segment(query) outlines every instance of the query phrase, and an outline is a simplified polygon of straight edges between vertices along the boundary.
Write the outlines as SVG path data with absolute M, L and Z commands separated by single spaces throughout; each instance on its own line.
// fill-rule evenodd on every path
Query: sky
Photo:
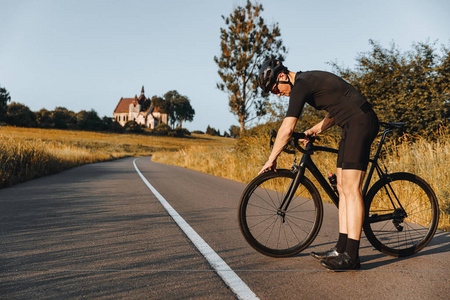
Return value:
M 123 0 L 0 0 L 0 86 L 6 88 L 14 102 L 22 103 L 35 112 L 43 108 L 50 110 L 60 106 L 76 112 L 94 109 L 100 117 L 111 117 L 120 98 L 139 96 L 143 85 L 146 97 L 161 96 L 172 89 L 189 98 L 195 111 L 194 121 L 182 124 L 188 129 L 205 131 L 208 125 L 223 132 L 228 131 L 231 125 L 239 125 L 236 116 L 230 112 L 227 94 L 215 88 L 220 79 L 214 56 L 220 56 L 220 29 L 226 26 L 221 16 L 229 16 L 237 5 L 245 5 L 246 1 L 208 0 L 151 0 L 145 1 Z M 450 46 L 450 0 L 382 0 L 372 1 L 350 0 L 261 0 L 264 10 L 262 15 L 267 25 L 278 23 L 284 44 L 289 50 L 285 62 L 291 71 L 322 70 L 333 71 L 328 62 L 336 62 L 341 66 L 354 67 L 357 55 L 371 50 L 369 39 L 375 40 L 387 49 L 393 43 L 402 51 L 411 50 L 413 43 L 431 41 Z

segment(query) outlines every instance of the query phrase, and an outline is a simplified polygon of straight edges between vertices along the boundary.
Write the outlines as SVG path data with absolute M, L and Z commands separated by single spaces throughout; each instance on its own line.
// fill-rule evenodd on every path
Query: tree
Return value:
M 214 136 L 220 136 L 220 130 L 217 130 L 212 127 L 211 128 L 208 124 L 206 131 L 206 134 Z
M 37 127 L 36 119 L 36 115 L 26 106 L 20 103 L 12 102 L 7 109 L 7 119 L 6 117 L 7 124 L 15 126 L 24 127 Z
M 76 123 L 76 114 L 72 111 L 70 111 L 64 107 L 56 107 L 54 111 L 52 113 L 53 124 L 54 128 L 61 129 L 66 129 L 70 127 L 74 127 Z
M 102 127 L 102 121 L 95 110 L 88 111 L 82 110 L 77 115 L 77 127 L 82 130 L 92 130 L 90 131 L 100 130 Z
M 152 100 L 154 104 L 161 108 L 163 112 L 167 114 L 169 118 L 169 122 L 174 130 L 175 124 L 178 122 L 179 127 L 181 127 L 183 121 L 192 121 L 194 116 L 195 112 L 191 105 L 190 106 L 190 101 L 187 96 L 181 95 L 175 90 L 173 90 L 168 92 L 164 95 L 164 99 L 157 97 L 153 97 Z
M 238 138 L 240 134 L 240 129 L 239 127 L 235 125 L 231 125 L 229 129 L 229 135 L 234 138 Z
M 337 73 L 356 87 L 373 105 L 381 121 L 394 122 L 407 122 L 406 132 L 417 134 L 430 134 L 440 126 L 448 122 L 450 115 L 450 52 L 449 48 L 443 48 L 443 56 L 438 55 L 434 44 L 424 43 L 417 43 L 413 45 L 413 51 L 402 53 L 392 44 L 390 49 L 386 49 L 370 39 L 373 49 L 369 52 L 360 54 L 357 60 L 357 66 L 356 70 L 340 67 L 333 63 L 332 64 Z
M 175 126 L 176 119 L 175 116 L 175 111 L 174 104 L 176 100 L 177 99 L 182 96 L 176 91 L 175 90 L 167 92 L 163 97 L 164 99 L 164 110 L 165 112 L 168 116 L 168 121 L 171 126 L 172 130 Z
M 182 124 L 184 120 L 189 122 L 193 121 L 193 118 L 195 114 L 195 110 L 191 107 L 190 101 L 186 96 L 182 96 L 176 100 L 174 104 L 174 108 L 175 112 L 174 111 L 175 118 L 178 122 L 180 128 L 182 128 Z
M 260 67 L 267 59 L 274 58 L 283 61 L 287 50 L 282 43 L 280 30 L 277 23 L 273 25 L 269 28 L 260 15 L 264 7 L 260 4 L 253 4 L 248 0 L 245 7 L 238 6 L 229 17 L 222 16 L 228 28 L 221 28 L 221 57 L 213 57 L 219 68 L 218 72 L 223 82 L 217 84 L 218 89 L 228 93 L 230 111 L 237 116 L 240 124 L 240 130 L 243 131 L 247 122 L 255 118 L 266 114 L 266 106 L 269 101 L 268 94 L 263 94 L 261 90 L 257 88 L 257 73 Z
M 41 110 L 35 113 L 36 116 L 37 126 L 41 128 L 49 128 L 53 127 L 53 121 L 51 112 L 43 108 Z
M 104 116 L 101 120 L 101 130 L 104 131 L 114 131 L 113 126 L 114 121 L 113 120 L 112 118 Z
M 5 122 L 7 117 L 8 102 L 12 99 L 11 98 L 8 91 L 0 86 L 0 123 Z

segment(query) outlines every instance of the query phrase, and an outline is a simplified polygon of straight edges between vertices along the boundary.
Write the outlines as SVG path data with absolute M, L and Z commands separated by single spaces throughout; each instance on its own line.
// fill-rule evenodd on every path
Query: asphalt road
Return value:
M 137 299 L 233 299 L 237 297 L 174 221 L 137 173 L 133 165 L 133 158 L 87 165 L 5 189 L 0 191 L 0 299 L 130 298 Z M 318 236 L 311 246 L 296 257 L 277 259 L 261 255 L 248 246 L 240 233 L 237 223 L 237 204 L 245 185 L 232 181 L 181 168 L 151 162 L 149 158 L 140 158 L 135 163 L 143 175 L 184 219 L 260 299 L 450 299 L 450 234 L 438 231 L 430 245 L 414 256 L 403 259 L 392 258 L 378 252 L 363 238 L 361 244 L 362 271 L 337 273 L 324 270 L 317 261 L 309 256 L 310 251 L 325 250 L 334 245 L 337 234 L 337 209 L 331 205 L 325 205 L 324 223 Z

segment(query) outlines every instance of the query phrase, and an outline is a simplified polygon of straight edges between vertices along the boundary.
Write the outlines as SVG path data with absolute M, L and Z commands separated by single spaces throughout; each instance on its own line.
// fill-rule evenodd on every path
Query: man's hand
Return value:
M 311 129 L 304 131 L 305 137 L 306 138 L 300 139 L 298 140 L 303 143 L 304 147 L 306 147 L 306 146 L 309 142 L 310 141 L 309 137 L 313 137 L 317 135 L 317 131 L 316 133 L 313 129 Z
M 269 170 L 274 170 L 272 171 L 276 172 L 276 165 L 277 165 L 276 161 L 270 162 L 272 161 L 267 161 L 265 165 L 262 168 L 258 174 L 259 175 Z

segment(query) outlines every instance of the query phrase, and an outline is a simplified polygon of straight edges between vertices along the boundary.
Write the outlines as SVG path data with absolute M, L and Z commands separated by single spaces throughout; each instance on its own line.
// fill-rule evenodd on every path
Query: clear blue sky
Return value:
M 213 57 L 220 55 L 220 27 L 226 27 L 220 15 L 228 16 L 237 4 L 245 5 L 245 1 L 207 0 L 120 1 L 104 0 L 0 0 L 0 85 L 9 91 L 13 101 L 23 103 L 35 111 L 45 108 L 49 110 L 62 106 L 74 111 L 95 109 L 100 116 L 110 116 L 121 97 L 132 97 L 140 92 L 144 84 L 146 96 L 162 95 L 171 89 L 189 97 L 196 112 L 194 122 L 184 124 L 190 130 L 203 130 L 209 125 L 223 132 L 238 121 L 229 111 L 227 94 L 215 89 L 219 78 Z M 319 69 L 332 71 L 327 62 L 336 61 L 341 65 L 353 67 L 358 53 L 370 50 L 368 40 L 372 38 L 388 48 L 393 41 L 403 51 L 410 50 L 412 43 L 438 40 L 438 44 L 450 45 L 450 0 L 383 0 L 375 1 L 347 0 L 338 1 L 262 0 L 264 8 L 263 16 L 267 24 L 279 23 L 284 43 L 290 49 L 285 63 L 292 71 Z

